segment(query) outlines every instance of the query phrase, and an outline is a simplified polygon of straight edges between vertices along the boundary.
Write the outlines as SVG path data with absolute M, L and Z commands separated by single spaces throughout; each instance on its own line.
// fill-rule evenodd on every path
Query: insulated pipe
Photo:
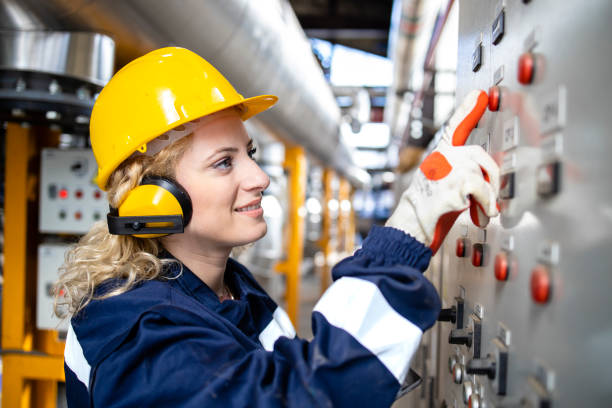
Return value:
M 446 7 L 441 8 L 437 16 L 425 56 L 423 68 L 424 75 L 422 83 L 420 88 L 412 100 L 411 105 L 410 114 L 412 114 L 414 108 L 422 104 L 426 90 L 430 87 L 433 76 L 433 61 L 434 53 L 438 43 L 441 34 L 449 15 L 455 0 L 447 0 Z M 409 128 L 405 128 L 400 144 L 404 145 L 408 139 L 409 135 Z
M 393 63 L 393 76 L 392 83 L 387 92 L 385 111 L 385 121 L 390 127 L 392 139 L 400 139 L 405 126 L 405 121 L 400 120 L 401 111 L 404 93 L 408 90 L 411 74 L 415 67 L 415 53 L 417 40 L 421 34 L 424 6 L 424 0 L 394 0 L 393 11 L 389 36 L 389 56 Z
M 1 0 L 0 7 L 1 28 L 14 30 L 40 28 L 56 30 L 86 30 L 109 33 L 116 41 L 118 63 L 122 64 L 155 48 L 171 45 L 184 46 L 203 56 L 215 66 L 246 96 L 270 93 L 278 95 L 280 100 L 278 106 L 257 116 L 272 133 L 290 143 L 302 145 L 317 160 L 332 167 L 358 187 L 363 187 L 369 183 L 369 175 L 353 163 L 350 153 L 339 138 L 340 111 L 332 93 L 311 51 L 310 46 L 288 1 L 208 0 L 184 0 L 177 2 L 162 0 L 46 0 Z

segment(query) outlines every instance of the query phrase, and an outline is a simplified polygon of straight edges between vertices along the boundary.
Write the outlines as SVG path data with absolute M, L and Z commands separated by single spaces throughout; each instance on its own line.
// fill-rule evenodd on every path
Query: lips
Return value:
M 235 211 L 240 212 L 244 212 L 256 210 L 261 208 L 261 199 L 257 199 L 253 201 L 244 206 L 235 209 Z

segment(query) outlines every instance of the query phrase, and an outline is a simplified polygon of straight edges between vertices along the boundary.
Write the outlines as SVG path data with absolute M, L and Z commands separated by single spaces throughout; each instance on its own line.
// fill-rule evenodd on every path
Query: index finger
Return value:
M 452 135 L 451 145 L 456 146 L 460 146 L 464 145 L 471 132 L 478 122 L 484 113 L 488 104 L 488 97 L 485 91 L 479 90 L 474 90 L 469 93 L 454 113 L 449 121 L 449 128 Z

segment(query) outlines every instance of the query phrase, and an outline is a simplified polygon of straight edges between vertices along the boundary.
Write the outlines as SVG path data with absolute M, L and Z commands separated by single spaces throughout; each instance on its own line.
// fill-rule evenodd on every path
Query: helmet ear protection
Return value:
M 153 238 L 175 233 L 182 233 L 192 217 L 192 203 L 186 190 L 175 180 L 159 176 L 145 176 L 138 187 L 131 190 L 118 208 L 110 207 L 110 212 L 107 216 L 109 232 L 116 235 L 131 235 L 142 238 Z

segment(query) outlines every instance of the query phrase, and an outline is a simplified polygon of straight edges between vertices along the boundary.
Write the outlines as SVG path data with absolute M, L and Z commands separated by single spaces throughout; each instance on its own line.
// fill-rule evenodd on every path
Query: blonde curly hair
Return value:
M 162 246 L 159 238 L 139 238 L 128 235 L 113 235 L 109 233 L 106 221 L 100 221 L 93 225 L 87 234 L 67 250 L 64 263 L 59 270 L 59 278 L 55 285 L 55 299 L 54 312 L 60 319 L 79 313 L 92 299 L 102 299 L 124 293 L 138 283 L 160 277 L 165 265 L 176 261 L 158 259 Z M 174 178 L 176 165 L 191 143 L 192 134 L 169 145 L 154 156 L 136 155 L 123 162 L 111 175 L 107 184 L 107 197 L 111 206 L 117 209 L 129 192 L 139 185 L 144 176 L 153 175 Z M 122 283 L 106 293 L 99 295 L 94 292 L 103 283 L 112 279 L 119 279 Z

